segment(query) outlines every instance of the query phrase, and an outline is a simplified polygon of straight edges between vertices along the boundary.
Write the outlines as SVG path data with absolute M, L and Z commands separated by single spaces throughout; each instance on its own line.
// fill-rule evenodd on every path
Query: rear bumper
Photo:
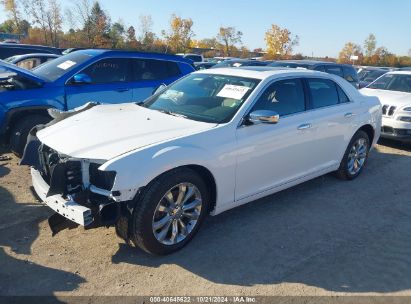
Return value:
M 33 168 L 31 168 L 31 172 L 33 188 L 40 199 L 49 207 L 59 214 L 71 221 L 83 226 L 87 226 L 91 224 L 94 220 L 91 209 L 83 206 L 77 203 L 71 199 L 66 199 L 61 195 L 54 195 L 47 197 L 48 192 L 50 187 L 44 180 L 41 175 L 40 172 Z

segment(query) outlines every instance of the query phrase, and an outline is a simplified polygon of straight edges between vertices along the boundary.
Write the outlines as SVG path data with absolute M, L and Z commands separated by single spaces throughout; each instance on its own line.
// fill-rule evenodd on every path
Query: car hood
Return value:
M 411 105 L 411 93 L 402 92 L 385 90 L 381 90 L 364 88 L 360 90 L 361 93 L 368 96 L 375 96 L 379 98 L 381 103 L 382 104 L 393 105 L 397 107 L 402 107 L 404 106 Z
M 0 78 L 2 78 L 2 74 L 7 74 L 5 75 L 13 74 L 17 74 L 39 83 L 44 83 L 45 79 L 42 78 L 30 71 L 19 67 L 10 63 L 0 60 Z
M 105 105 L 101 105 L 63 120 L 38 132 L 37 136 L 42 143 L 59 152 L 74 158 L 101 160 L 108 160 L 125 153 L 146 146 L 176 138 L 196 133 L 213 128 L 216 124 L 205 123 L 165 114 L 158 111 L 148 109 L 134 104 Z

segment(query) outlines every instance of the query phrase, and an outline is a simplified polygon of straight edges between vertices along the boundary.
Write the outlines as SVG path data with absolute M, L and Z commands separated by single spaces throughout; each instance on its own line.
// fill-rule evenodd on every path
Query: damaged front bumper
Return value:
M 91 224 L 94 220 L 93 214 L 91 209 L 81 205 L 74 201 L 71 196 L 67 196 L 67 199 L 60 194 L 56 194 L 51 196 L 46 196 L 50 189 L 49 185 L 45 181 L 38 170 L 31 168 L 31 173 L 33 186 L 36 193 L 41 200 L 48 206 L 56 212 L 67 219 L 78 224 L 83 226 L 87 226 Z

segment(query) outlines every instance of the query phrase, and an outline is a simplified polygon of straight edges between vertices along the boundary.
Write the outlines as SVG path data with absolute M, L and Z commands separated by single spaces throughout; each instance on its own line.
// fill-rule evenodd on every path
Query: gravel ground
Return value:
M 103 228 L 87 231 L 81 229 L 65 230 L 52 238 L 46 219 L 51 213 L 49 209 L 40 205 L 31 195 L 29 168 L 18 166 L 16 157 L 0 163 L 0 295 L 146 295 L 276 295 L 280 296 L 356 295 L 411 295 L 411 148 L 386 142 L 371 153 L 366 170 L 356 181 L 344 182 L 328 175 L 208 219 L 194 240 L 183 250 L 170 256 L 154 257 L 129 247 L 117 237 L 113 228 Z

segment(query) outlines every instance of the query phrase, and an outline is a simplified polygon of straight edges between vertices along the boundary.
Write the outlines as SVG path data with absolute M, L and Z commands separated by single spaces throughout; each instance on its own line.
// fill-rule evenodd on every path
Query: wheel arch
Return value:
M 372 125 L 368 124 L 366 124 L 359 128 L 356 132 L 360 131 L 364 131 L 368 136 L 369 138 L 370 144 L 371 146 L 374 140 L 375 135 L 375 131 Z

